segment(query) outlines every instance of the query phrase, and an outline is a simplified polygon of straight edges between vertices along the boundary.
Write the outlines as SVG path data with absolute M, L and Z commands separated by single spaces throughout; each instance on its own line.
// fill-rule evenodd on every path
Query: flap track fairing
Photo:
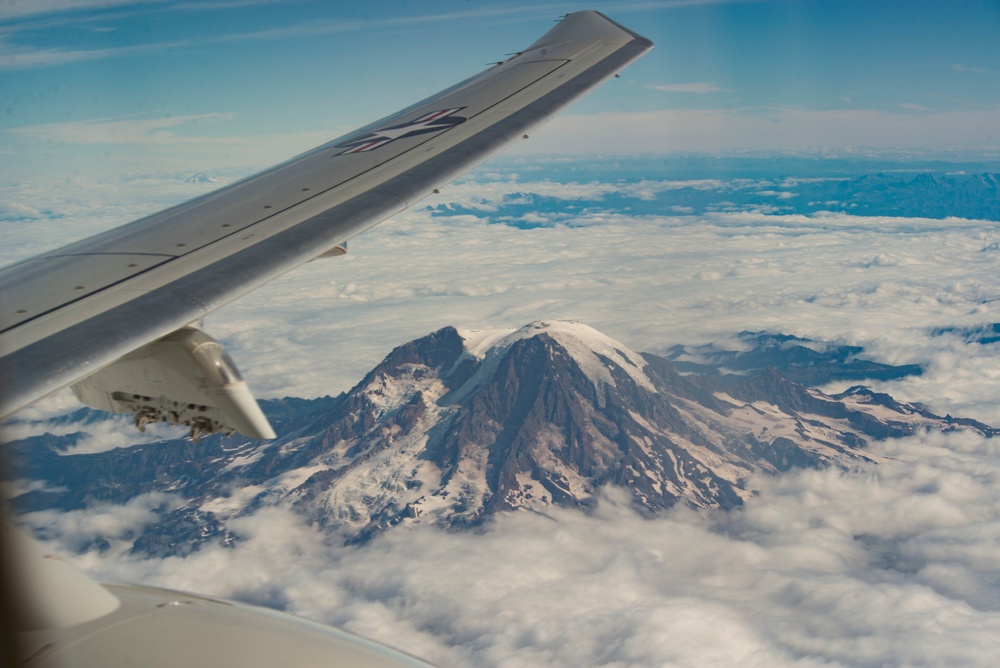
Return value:
M 209 434 L 220 432 L 230 434 L 237 432 L 252 438 L 267 439 L 275 438 L 274 432 L 235 365 L 220 343 L 201 330 L 190 326 L 178 330 L 129 354 L 72 386 L 73 392 L 80 401 L 92 407 L 117 413 L 134 413 L 136 426 L 142 431 L 149 423 L 166 422 L 190 427 L 190 436 L 196 441 Z

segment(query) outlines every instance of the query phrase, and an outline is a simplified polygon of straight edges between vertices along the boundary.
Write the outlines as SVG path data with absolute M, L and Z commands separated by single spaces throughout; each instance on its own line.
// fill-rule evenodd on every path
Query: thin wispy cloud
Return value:
M 66 12 L 87 11 L 110 9 L 140 5 L 152 5 L 163 4 L 165 0 L 5 0 L 0 6 L 0 20 L 19 18 Z
M 36 48 L 11 45 L 8 36 L 0 36 L 0 70 L 13 70 L 52 66 L 113 58 L 121 58 L 173 49 L 179 49 L 193 46 L 196 41 L 174 41 L 144 44 L 98 49 L 82 49 Z
M 29 126 L 10 129 L 5 132 L 22 137 L 50 142 L 62 142 L 80 144 L 171 144 L 189 142 L 195 143 L 229 141 L 202 137 L 187 137 L 167 130 L 181 126 L 218 122 L 234 119 L 234 114 L 214 113 L 144 119 L 99 119 Z
M 825 147 L 837 148 L 860 147 L 903 148 L 951 146 L 956 147 L 997 148 L 1000 143 L 995 130 L 1000 124 L 1000 106 L 978 110 L 949 110 L 917 114 L 870 109 L 816 109 L 788 106 L 658 110 L 633 112 L 611 112 L 589 115 L 566 114 L 556 118 L 539 134 L 516 149 L 525 153 L 611 152 L 621 154 L 646 151 L 704 151 L 771 148 L 780 150 Z
M 952 69 L 957 72 L 981 74 L 989 74 L 993 71 L 985 68 L 971 66 L 964 64 L 953 64 Z
M 674 9 L 683 9 L 692 7 L 726 5 L 753 4 L 770 2 L 773 0 L 651 0 L 649 1 L 625 2 L 614 6 L 615 10 L 633 12 L 667 10 Z
M 513 18 L 520 22 L 561 15 L 580 8 L 563 2 L 546 4 L 492 4 L 461 11 L 441 12 L 422 15 L 388 16 L 359 20 L 315 20 L 267 29 L 214 35 L 203 37 L 91 50 L 85 49 L 40 48 L 11 44 L 9 31 L 6 39 L 0 39 L 0 69 L 18 69 L 59 65 L 68 63 L 126 57 L 142 53 L 150 53 L 218 43 L 263 40 L 277 40 L 331 34 L 340 34 L 395 27 L 415 26 L 503 17 Z M 247 6 L 261 4 L 265 0 L 238 0 L 203 3 L 163 3 L 156 0 L 47 0 L 43 3 L 17 2 L 9 9 L 9 16 L 44 15 L 83 9 L 121 8 L 137 4 L 148 4 L 152 11 L 196 11 L 237 9 Z M 675 1 L 624 4 L 616 7 L 618 11 L 643 12 L 702 5 L 741 4 L 761 0 L 679 0 Z M 676 92 L 711 92 L 697 90 Z M 6 16 L 0 11 L 0 20 Z M 12 32 L 16 25 L 7 29 Z
M 516 16 L 523 21 L 534 20 L 539 14 L 554 11 L 553 8 L 532 6 L 527 14 L 524 7 L 505 5 L 496 5 L 458 12 L 388 17 L 360 20 L 316 20 L 262 30 L 219 34 L 203 37 L 155 42 L 97 49 L 40 48 L 29 45 L 21 45 L 14 42 L 15 28 L 9 27 L 0 37 L 0 70 L 12 70 L 61 65 L 71 63 L 119 58 L 213 44 L 247 41 L 292 39 L 313 36 L 351 33 L 390 27 L 413 26 L 506 16 Z M 205 5 L 186 5 L 173 7 L 177 9 L 205 10 Z M 207 8 L 238 7 L 240 3 L 224 3 L 218 7 L 214 3 Z
M 15 18 L 60 13 L 101 10 L 143 6 L 159 10 L 182 11 L 201 11 L 235 9 L 264 4 L 274 4 L 277 0 L 209 0 L 202 2 L 159 0 L 6 0 L 0 7 L 0 19 Z M 623 3 L 616 5 L 616 10 L 633 12 L 704 6 L 766 2 L 771 0 L 662 0 L 658 1 Z M 463 16 L 482 12 L 493 13 L 523 13 L 530 10 L 538 10 L 548 12 L 566 12 L 578 10 L 578 6 L 564 2 L 542 4 L 534 3 L 515 4 L 511 3 L 488 5 L 479 10 L 453 13 L 449 16 Z
M 193 2 L 177 2 L 169 4 L 166 8 L 171 11 L 211 11 L 233 9 L 242 9 L 261 5 L 292 4 L 301 0 L 198 0 Z
M 651 84 L 646 87 L 650 89 L 675 93 L 683 93 L 704 94 L 720 92 L 727 92 L 730 90 L 719 86 L 714 82 L 691 82 L 689 83 L 667 84 Z
M 202 2 L 172 2 L 168 0 L 5 0 L 0 7 L 0 20 L 39 17 L 56 14 L 91 13 L 106 10 L 126 9 L 144 11 L 205 11 L 225 9 L 236 9 L 265 4 L 272 4 L 282 0 L 214 0 Z

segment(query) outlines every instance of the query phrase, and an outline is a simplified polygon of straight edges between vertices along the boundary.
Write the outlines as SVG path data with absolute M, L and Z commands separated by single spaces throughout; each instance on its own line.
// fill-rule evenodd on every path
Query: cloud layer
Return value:
M 1000 290 L 992 278 L 1000 269 L 1000 232 L 991 221 L 865 217 L 831 214 L 809 216 L 721 210 L 701 216 L 628 214 L 628 200 L 646 201 L 673 187 L 718 188 L 723 201 L 725 184 L 714 180 L 564 183 L 485 170 L 424 203 L 457 205 L 475 214 L 435 215 L 419 206 L 350 241 L 348 255 L 312 262 L 206 318 L 207 330 L 224 341 L 259 396 L 315 396 L 347 390 L 396 345 L 447 325 L 481 328 L 517 327 L 536 319 L 575 319 L 586 323 L 640 351 L 659 352 L 676 343 L 695 344 L 716 341 L 742 330 L 768 330 L 862 346 L 884 363 L 922 363 L 929 370 L 922 378 L 879 387 L 905 400 L 927 402 L 935 412 L 969 416 L 1000 425 L 1000 371 L 995 363 L 997 345 L 971 345 L 958 335 L 931 336 L 932 329 L 996 322 Z M 11 260 L 152 211 L 216 185 L 169 180 L 64 184 L 61 191 L 10 185 L 7 209 L 19 209 L 0 224 L 11 244 L 4 249 Z M 555 199 L 558 208 L 532 212 L 533 230 L 492 223 L 500 203 L 533 194 Z M 617 197 L 615 208 L 602 207 L 602 198 Z M 762 180 L 761 191 L 775 186 Z
M 1000 649 L 1000 572 L 995 557 L 1000 528 L 1000 445 L 969 434 L 927 435 L 878 445 L 874 450 L 893 461 L 850 470 L 803 471 L 757 482 L 761 494 L 742 511 L 725 514 L 678 509 L 652 521 L 632 514 L 623 499 L 607 496 L 593 517 L 557 509 L 551 516 L 507 515 L 481 533 L 448 534 L 430 529 L 393 531 L 365 547 L 345 547 L 278 510 L 262 511 L 231 525 L 245 540 L 232 550 L 214 546 L 183 559 L 136 560 L 118 552 L 89 553 L 76 561 L 102 577 L 146 582 L 281 607 L 390 643 L 443 665 L 522 666 L 685 666 L 722 665 L 779 666 L 989 665 Z M 121 511 L 109 509 L 30 519 L 57 528 L 67 549 L 78 550 L 95 531 L 109 537 L 126 533 L 129 523 L 148 521 L 149 509 L 169 499 L 142 497 Z
M 655 90 L 676 93 L 687 93 L 704 94 L 718 92 L 725 92 L 727 91 L 714 82 L 709 81 L 707 82 L 696 82 L 673 84 L 652 84 L 646 87 Z
M 346 389 L 396 344 L 449 324 L 473 327 L 515 327 L 539 318 L 580 319 L 637 350 L 658 352 L 675 343 L 697 344 L 746 329 L 776 331 L 861 345 L 887 363 L 923 363 L 930 373 L 901 391 L 904 399 L 926 401 L 937 410 L 1000 422 L 994 346 L 970 346 L 957 337 L 931 337 L 928 329 L 955 324 L 993 322 L 1000 291 L 993 280 L 1000 258 L 992 248 L 1000 237 L 994 223 L 981 221 L 851 217 L 846 215 L 786 216 L 747 212 L 720 212 L 704 216 L 636 216 L 591 210 L 580 204 L 566 224 L 523 230 L 490 223 L 490 213 L 435 218 L 420 210 L 404 214 L 352 241 L 346 257 L 314 262 L 209 318 L 209 328 L 226 338 L 258 387 L 273 396 L 297 391 L 318 394 Z M 475 183 L 443 191 L 442 200 L 498 198 L 504 192 L 556 191 L 553 183 Z M 574 184 L 564 194 L 567 207 L 574 205 Z M 315 350 L 328 350 L 329 356 L 317 362 Z
M 589 115 L 565 115 L 554 119 L 536 139 L 519 148 L 522 153 L 554 153 L 579 151 L 621 153 L 679 151 L 713 151 L 743 149 L 797 150 L 826 147 L 895 148 L 975 147 L 996 150 L 1000 142 L 995 130 L 1000 122 L 1000 107 L 971 110 L 926 111 L 909 109 L 897 112 L 868 108 L 813 109 L 789 106 L 701 109 L 678 109 L 632 112 L 608 112 Z M 711 92 L 707 90 L 674 91 L 679 92 Z
M 127 555 L 127 532 L 173 507 L 169 493 L 141 497 L 124 509 L 100 506 L 61 515 L 38 513 L 25 518 L 98 577 L 145 582 L 281 607 L 385 641 L 444 665 L 524 666 L 637 665 L 883 666 L 992 665 L 1000 636 L 1000 445 L 968 434 L 927 434 L 874 448 L 891 462 L 853 469 L 797 472 L 755 484 L 762 493 L 739 512 L 718 515 L 677 509 L 655 520 L 638 517 L 611 495 L 592 517 L 570 512 L 504 517 L 481 534 L 444 534 L 428 529 L 393 531 L 367 546 L 345 546 L 279 510 L 260 511 L 229 526 L 245 540 L 234 549 L 209 548 L 183 559 L 141 560 Z M 677 181 L 569 184 L 485 170 L 428 203 L 461 205 L 463 213 L 440 216 L 418 207 L 352 241 L 345 257 L 313 262 L 207 318 L 206 329 L 223 340 L 260 396 L 331 394 L 350 387 L 393 346 L 448 324 L 470 327 L 514 327 L 539 318 L 580 319 L 638 350 L 660 351 L 674 343 L 721 342 L 736 331 L 762 329 L 863 346 L 881 362 L 924 364 L 925 376 L 878 385 L 899 398 L 927 402 L 932 409 L 1000 424 L 998 344 L 971 343 L 958 333 L 933 334 L 935 329 L 997 322 L 1000 233 L 993 222 L 768 213 L 721 209 L 703 216 L 630 215 L 627 201 L 648 201 Z M 12 186 L 11 206 L 34 214 L 0 220 L 16 243 L 6 251 L 13 257 L 84 227 L 106 227 L 108 209 L 74 188 L 54 200 L 63 217 L 46 215 L 39 193 Z M 503 198 L 533 194 L 558 199 L 558 210 L 534 210 L 531 230 L 493 222 Z M 120 190 L 116 214 L 159 208 L 128 190 Z M 178 199 L 184 186 L 152 179 L 145 193 Z M 70 405 L 63 394 L 31 410 L 38 414 Z M 611 196 L 627 204 L 608 210 L 599 204 Z M 722 188 L 709 180 L 697 187 Z

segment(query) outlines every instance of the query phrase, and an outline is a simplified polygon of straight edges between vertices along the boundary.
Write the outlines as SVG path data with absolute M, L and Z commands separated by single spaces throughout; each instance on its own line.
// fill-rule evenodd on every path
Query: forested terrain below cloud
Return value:
M 653 167 L 639 175 L 625 170 L 616 190 L 597 189 L 567 205 L 565 195 L 548 195 L 536 192 L 508 192 L 501 199 L 457 204 L 439 204 L 430 209 L 436 215 L 472 215 L 523 228 L 541 227 L 557 223 L 575 226 L 582 214 L 601 212 L 626 212 L 630 215 L 700 215 L 708 213 L 749 211 L 774 214 L 820 214 L 826 212 L 846 213 L 858 216 L 889 216 L 910 218 L 1000 220 L 1000 173 L 986 172 L 976 174 L 896 171 L 851 175 L 836 170 L 822 169 L 814 176 L 798 176 L 779 171 L 754 177 L 727 177 L 723 168 L 706 178 L 671 179 L 665 176 L 670 170 Z M 572 171 L 561 174 L 560 178 L 586 178 L 586 173 Z

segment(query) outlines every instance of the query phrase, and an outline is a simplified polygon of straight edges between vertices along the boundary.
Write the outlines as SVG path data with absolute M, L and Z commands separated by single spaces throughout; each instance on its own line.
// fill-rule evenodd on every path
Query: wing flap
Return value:
M 9 272 L 9 279 L 0 271 L 0 303 L 4 305 L 0 315 L 0 333 L 15 328 L 19 325 L 105 290 L 109 287 L 133 278 L 169 260 L 169 256 L 147 254 L 116 253 L 99 255 L 55 255 L 32 259 L 14 266 L 18 270 Z

